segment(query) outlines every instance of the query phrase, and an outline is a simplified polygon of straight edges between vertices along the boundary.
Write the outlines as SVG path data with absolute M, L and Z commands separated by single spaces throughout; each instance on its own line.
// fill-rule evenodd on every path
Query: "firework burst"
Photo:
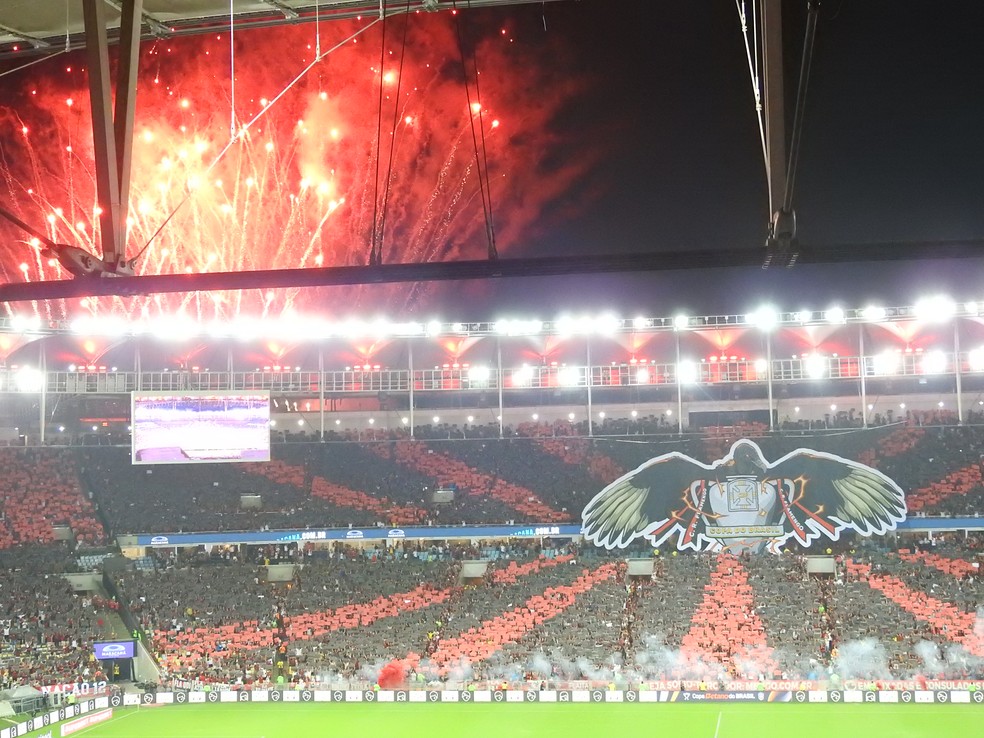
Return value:
M 149 44 L 142 50 L 134 138 L 132 186 L 128 208 L 128 256 L 149 245 L 139 261 L 138 274 L 165 274 L 366 264 L 374 230 L 382 235 L 382 260 L 412 262 L 484 257 L 487 245 L 477 160 L 487 172 L 500 250 L 508 250 L 533 233 L 544 209 L 559 200 L 592 163 L 590 157 L 563 157 L 568 141 L 553 131 L 557 117 L 582 85 L 562 75 L 563 51 L 551 43 L 515 44 L 511 32 L 497 27 L 473 45 L 480 69 L 481 105 L 475 100 L 474 67 L 462 64 L 451 14 L 393 18 L 384 48 L 379 24 L 325 56 L 294 84 L 290 82 L 325 49 L 356 32 L 365 22 L 322 24 L 318 40 L 313 25 L 237 33 L 234 55 L 224 34 Z M 8 207 L 54 240 L 99 252 L 98 217 L 85 71 L 77 58 L 64 57 L 18 81 L 0 118 L 0 174 Z M 181 313 L 202 320 L 245 314 L 264 316 L 313 305 L 335 311 L 368 308 L 398 312 L 412 309 L 420 288 L 390 287 L 227 292 L 62 301 L 34 306 L 45 318 L 108 313 L 129 317 Z M 41 244 L 3 225 L 0 270 L 8 282 L 67 278 L 58 262 L 43 255 Z M 486 149 L 476 157 L 472 125 Z M 409 23 L 405 50 L 401 42 L 404 23 Z M 235 70 L 235 101 L 229 80 Z

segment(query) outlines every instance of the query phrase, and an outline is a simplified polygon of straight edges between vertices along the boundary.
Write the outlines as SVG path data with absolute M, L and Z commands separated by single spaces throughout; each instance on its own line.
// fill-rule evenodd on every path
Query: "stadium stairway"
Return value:
M 424 443 L 415 441 L 400 441 L 387 446 L 379 445 L 374 450 L 383 457 L 391 455 L 402 464 L 415 469 L 433 479 L 439 484 L 455 484 L 461 493 L 478 497 L 491 497 L 507 505 L 523 515 L 524 520 L 539 522 L 559 522 L 569 519 L 569 515 L 555 510 L 539 499 L 533 491 L 478 471 L 444 453 L 437 452 Z
M 756 613 L 747 570 L 737 558 L 730 554 L 719 554 L 715 568 L 710 575 L 711 581 L 706 585 L 703 600 L 691 617 L 691 629 L 682 639 L 681 661 L 693 673 L 699 673 L 702 666 L 717 665 L 718 669 L 731 675 L 755 679 L 762 675 L 772 677 L 778 667 L 772 656 L 772 649 L 767 645 L 764 625 Z M 720 675 L 713 670 L 705 676 L 714 677 Z

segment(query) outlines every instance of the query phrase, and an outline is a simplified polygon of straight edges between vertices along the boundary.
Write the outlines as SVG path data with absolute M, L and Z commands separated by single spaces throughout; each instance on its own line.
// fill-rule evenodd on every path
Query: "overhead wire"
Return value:
M 475 123 L 476 118 L 468 79 L 469 75 L 462 29 L 458 11 L 457 0 L 452 0 L 453 14 L 455 18 L 455 27 L 461 62 L 472 139 L 479 184 L 480 193 L 485 221 L 489 260 L 494 260 L 498 258 L 495 241 L 494 226 L 492 218 L 492 209 L 490 183 L 488 179 L 487 160 L 485 153 L 484 126 L 480 99 L 476 100 L 478 107 L 477 115 L 482 131 L 482 150 L 480 154 L 479 139 Z M 480 93 L 478 82 L 479 71 L 476 54 L 473 50 L 473 65 L 476 82 L 476 97 Z M 467 1 L 470 9 L 470 0 Z
M 384 89 L 386 40 L 387 23 L 384 9 L 381 1 L 380 6 L 380 16 L 382 20 L 382 29 L 380 50 L 377 113 L 376 148 L 375 155 L 373 201 L 372 222 L 371 226 L 369 264 L 376 265 L 380 264 L 381 255 L 379 245 L 377 241 L 379 202 L 379 174 L 381 147 L 381 125 L 382 127 Z
M 758 0 L 752 0 L 753 26 L 753 42 L 750 46 L 746 8 L 743 0 L 735 0 L 741 28 L 751 80 L 764 163 L 768 188 L 771 193 L 771 173 L 770 160 L 765 131 L 761 87 L 761 79 L 759 75 L 758 62 L 759 57 L 756 8 Z
M 390 133 L 390 143 L 381 214 L 379 223 L 378 244 L 378 263 L 382 263 L 382 249 L 384 241 L 386 220 L 389 196 L 391 189 L 396 137 L 396 131 L 399 119 L 403 72 L 404 66 L 410 20 L 410 0 L 406 0 L 400 60 L 397 75 L 397 84 L 394 99 L 393 120 Z

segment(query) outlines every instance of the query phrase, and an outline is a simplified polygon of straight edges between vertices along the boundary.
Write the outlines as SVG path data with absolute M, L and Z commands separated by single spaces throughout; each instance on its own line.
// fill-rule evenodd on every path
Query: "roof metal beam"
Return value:
M 37 49 L 46 48 L 50 48 L 51 44 L 47 41 L 41 38 L 27 34 L 14 28 L 0 24 L 0 31 L 31 44 L 33 48 Z
M 83 0 L 83 13 L 85 26 L 94 153 L 94 163 L 98 205 L 101 211 L 99 215 L 100 237 L 104 262 L 115 266 L 123 256 L 123 244 L 119 242 L 122 219 L 122 206 L 120 197 L 119 174 L 113 118 L 107 31 L 104 0 Z
M 171 35 L 171 29 L 152 15 L 141 9 L 139 13 L 144 24 L 146 24 L 152 35 L 159 37 L 165 37 Z M 109 5 L 120 12 L 121 14 L 125 14 L 124 7 L 124 3 L 119 0 L 103 0 Z
M 77 279 L 0 285 L 0 302 L 12 302 L 116 295 L 127 296 L 163 293 L 251 289 L 304 288 L 370 284 L 429 282 L 528 277 L 553 277 L 605 273 L 663 272 L 677 270 L 760 266 L 767 250 L 762 248 L 713 249 L 642 253 L 512 259 L 414 263 L 188 274 L 173 274 Z M 915 243 L 895 242 L 802 247 L 799 262 L 809 264 L 967 258 L 984 258 L 984 240 Z
M 285 19 L 299 19 L 299 13 L 293 8 L 287 6 L 278 0 L 261 0 L 261 2 L 278 10 L 283 14 Z

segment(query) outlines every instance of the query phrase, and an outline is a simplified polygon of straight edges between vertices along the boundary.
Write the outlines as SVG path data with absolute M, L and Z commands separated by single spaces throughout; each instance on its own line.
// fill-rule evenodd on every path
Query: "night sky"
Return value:
M 595 75 L 599 81 L 578 102 L 566 124 L 596 133 L 609 153 L 588 186 L 596 195 L 565 223 L 557 223 L 528 247 L 531 254 L 759 247 L 763 243 L 768 215 L 767 190 L 745 56 L 733 2 L 578 2 L 546 6 L 547 34 L 561 34 L 579 48 L 577 74 Z M 831 0 L 821 7 L 795 199 L 801 242 L 812 244 L 984 238 L 984 97 L 982 93 L 984 5 L 973 2 L 944 3 Z M 531 292 L 558 309 L 578 302 L 665 314 L 678 310 L 740 312 L 766 297 L 791 310 L 805 304 L 823 307 L 832 299 L 859 306 L 874 298 L 907 305 L 926 291 L 952 291 L 956 299 L 980 294 L 980 260 L 905 264 L 856 264 L 783 270 L 731 269 L 572 280 L 527 280 L 495 286 L 497 300 L 528 300 Z M 788 2 L 785 25 L 787 98 L 791 111 L 805 25 L 805 2 Z M 530 27 L 542 22 L 540 6 L 508 10 L 529 17 Z

